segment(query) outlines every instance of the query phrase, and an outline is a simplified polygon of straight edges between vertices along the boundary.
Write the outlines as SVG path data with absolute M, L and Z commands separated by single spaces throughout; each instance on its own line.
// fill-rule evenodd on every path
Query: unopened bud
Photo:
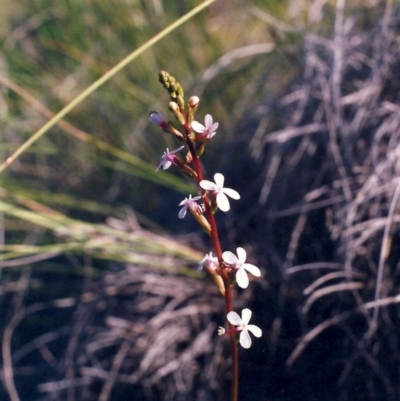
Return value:
M 164 116 L 161 112 L 153 111 L 149 113 L 149 118 L 148 116 L 149 121 L 158 126 L 162 128 L 164 128 L 167 126 L 167 122 Z
M 211 236 L 211 227 L 208 221 L 203 214 L 199 213 L 198 210 L 189 209 L 197 222 L 203 229 L 207 234 Z
M 189 126 L 190 126 L 194 119 L 194 114 L 196 110 L 200 100 L 199 97 L 195 96 L 193 96 L 189 99 L 188 104 L 188 122 Z
M 172 123 L 173 122 L 168 122 L 168 132 L 169 132 L 177 138 L 178 140 L 183 141 L 184 141 L 184 137 L 182 133 L 175 128 Z
M 218 334 L 219 336 L 224 335 L 226 331 L 225 328 L 224 328 L 220 326 L 218 328 Z
M 176 102 L 172 101 L 169 104 L 169 110 L 173 113 L 180 124 L 184 125 L 185 123 L 184 117 L 181 112 L 180 108 Z
M 199 103 L 200 100 L 198 96 L 191 96 L 188 102 L 188 104 L 189 108 L 193 108 L 192 109 L 197 107 Z

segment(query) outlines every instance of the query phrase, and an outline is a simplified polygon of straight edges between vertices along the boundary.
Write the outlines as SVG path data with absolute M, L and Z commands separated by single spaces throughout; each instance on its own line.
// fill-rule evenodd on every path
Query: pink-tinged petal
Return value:
M 247 330 L 249 330 L 254 336 L 258 337 L 258 338 L 262 336 L 262 331 L 258 326 L 254 325 L 247 325 Z
M 171 168 L 172 162 L 168 160 L 166 161 L 165 161 L 161 164 L 163 164 L 163 170 L 167 170 L 170 166 Z
M 230 251 L 225 251 L 222 256 L 224 261 L 228 264 L 233 265 L 237 264 L 238 260 L 236 256 Z
M 242 316 L 242 321 L 244 325 L 247 325 L 250 320 L 252 315 L 252 311 L 250 309 L 246 308 L 244 309 L 243 309 L 241 314 Z
M 225 194 L 221 192 L 217 193 L 216 202 L 218 206 L 221 211 L 226 212 L 230 210 L 230 205 L 229 200 Z
M 214 176 L 215 183 L 216 183 L 219 188 L 223 188 L 224 182 L 224 176 L 220 173 L 216 173 Z
M 179 212 L 178 217 L 182 219 L 183 218 L 184 218 L 187 212 L 187 208 L 185 205 Z
M 243 264 L 246 260 L 246 252 L 242 247 L 238 247 L 237 250 L 238 260 Z
M 242 321 L 240 317 L 236 312 L 232 311 L 227 314 L 227 318 L 230 324 L 237 326 L 241 326 L 242 325 Z
M 202 188 L 208 191 L 214 191 L 218 189 L 217 185 L 214 183 L 210 181 L 206 180 L 202 180 L 199 184 L 201 188 Z
M 174 154 L 178 152 L 184 148 L 184 146 L 180 146 L 180 147 L 174 150 L 169 152 L 169 154 Z
M 259 268 L 251 264 L 247 264 L 247 263 L 243 265 L 243 268 L 247 270 L 249 272 L 256 277 L 260 277 L 261 276 L 261 272 Z
M 243 330 L 242 332 L 241 330 L 239 341 L 241 346 L 246 349 L 250 348 L 252 342 L 249 334 L 247 330 Z
M 213 119 L 211 115 L 209 114 L 208 113 L 205 117 L 205 127 L 209 129 L 213 124 Z
M 219 123 L 214 123 L 210 128 L 210 130 L 211 132 L 216 131 L 219 125 Z
M 236 191 L 232 189 L 228 188 L 223 188 L 222 191 L 224 193 L 233 199 L 237 200 L 240 199 L 240 194 Z
M 239 268 L 239 269 L 236 274 L 236 280 L 239 286 L 240 287 L 244 289 L 248 287 L 249 283 L 249 279 L 247 274 L 246 272 L 243 268 Z
M 196 121 L 193 121 L 191 125 L 191 127 L 195 132 L 199 133 L 203 133 L 206 129 L 207 128 L 203 126 L 203 125 Z

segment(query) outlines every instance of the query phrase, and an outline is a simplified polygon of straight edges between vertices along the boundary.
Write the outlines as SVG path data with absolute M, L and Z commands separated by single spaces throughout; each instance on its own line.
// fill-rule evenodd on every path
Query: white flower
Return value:
M 220 210 L 224 212 L 228 211 L 230 208 L 229 200 L 226 194 L 233 199 L 240 199 L 240 196 L 238 192 L 232 189 L 223 187 L 224 183 L 224 176 L 219 173 L 214 174 L 215 183 L 207 180 L 203 180 L 199 183 L 200 187 L 208 191 L 214 195 L 216 195 L 216 202 Z
M 201 207 L 195 202 L 200 199 L 201 199 L 201 196 L 197 196 L 193 198 L 190 196 L 192 196 L 190 193 L 189 197 L 180 202 L 179 206 L 183 206 L 178 215 L 181 219 L 185 217 L 188 208 L 201 211 Z
M 212 252 L 209 252 L 211 253 L 205 255 L 204 257 L 200 262 L 198 266 L 198 270 L 202 270 L 206 265 L 206 268 L 212 271 L 217 271 L 215 270 L 219 269 L 219 265 L 218 258 L 212 256 Z
M 249 334 L 249 330 L 255 336 L 259 338 L 262 334 L 262 330 L 258 326 L 254 325 L 249 325 L 248 323 L 251 318 L 252 312 L 249 308 L 242 309 L 242 315 L 241 319 L 236 312 L 232 311 L 228 313 L 227 318 L 229 322 L 233 325 L 235 325 L 237 330 L 240 331 L 240 335 L 239 342 L 242 347 L 248 349 L 251 345 L 252 342 Z
M 213 123 L 213 119 L 211 115 L 209 114 L 208 113 L 205 117 L 205 126 L 196 121 L 192 121 L 191 127 L 195 132 L 199 133 L 198 139 L 211 139 L 216 133 L 216 129 L 218 128 L 219 124 L 220 123 Z
M 237 270 L 236 275 L 236 280 L 238 284 L 241 288 L 248 288 L 249 280 L 247 275 L 246 270 L 255 276 L 258 277 L 262 274 L 259 268 L 251 264 L 245 263 L 246 259 L 246 252 L 243 248 L 239 247 L 237 249 L 237 256 L 231 252 L 227 251 L 223 253 L 223 260 L 235 270 Z
M 163 170 L 167 170 L 172 164 L 177 165 L 175 161 L 176 158 L 175 153 L 179 152 L 180 150 L 184 148 L 184 146 L 182 146 L 172 151 L 169 151 L 168 147 L 162 156 L 162 160 L 156 170 L 157 171 L 159 170 L 162 165 L 163 169 Z

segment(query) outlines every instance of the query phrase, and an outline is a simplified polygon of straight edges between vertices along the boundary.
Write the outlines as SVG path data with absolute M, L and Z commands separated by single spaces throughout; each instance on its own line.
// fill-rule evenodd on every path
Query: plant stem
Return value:
M 230 338 L 231 346 L 232 370 L 232 377 L 231 400 L 236 401 L 238 400 L 238 350 L 237 343 L 235 339 L 235 331 L 233 330 L 234 326 L 229 323 Z M 214 249 L 220 265 L 223 266 L 222 251 L 219 239 L 218 230 L 214 214 L 212 213 L 210 201 L 206 193 L 202 195 L 207 215 L 211 228 L 211 237 Z M 186 142 L 192 157 L 192 161 L 197 175 L 197 183 L 199 184 L 203 179 L 203 174 L 198 156 L 197 155 L 193 143 L 189 138 L 189 134 L 191 133 L 184 110 L 180 110 L 185 117 L 185 122 L 184 127 L 186 135 Z M 225 302 L 227 313 L 233 311 L 233 302 L 232 287 L 229 283 L 229 278 L 226 269 L 221 268 L 221 275 L 224 282 L 225 292 Z

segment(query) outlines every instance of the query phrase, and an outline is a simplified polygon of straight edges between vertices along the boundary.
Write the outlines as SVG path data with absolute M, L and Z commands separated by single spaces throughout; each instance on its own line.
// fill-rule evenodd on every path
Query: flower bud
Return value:
M 199 97 L 195 96 L 193 96 L 189 99 L 188 104 L 188 124 L 191 125 L 194 119 L 194 114 L 196 110 L 200 100 Z
M 168 124 L 164 116 L 161 112 L 153 111 L 151 111 L 148 118 L 150 122 L 164 129 L 165 128 L 169 125 Z
M 188 102 L 188 106 L 193 109 L 197 107 L 199 103 L 200 100 L 198 96 L 191 96 Z
M 181 112 L 181 110 L 177 103 L 173 101 L 172 100 L 169 104 L 169 110 L 173 113 L 180 124 L 184 125 L 185 123 L 184 117 Z

